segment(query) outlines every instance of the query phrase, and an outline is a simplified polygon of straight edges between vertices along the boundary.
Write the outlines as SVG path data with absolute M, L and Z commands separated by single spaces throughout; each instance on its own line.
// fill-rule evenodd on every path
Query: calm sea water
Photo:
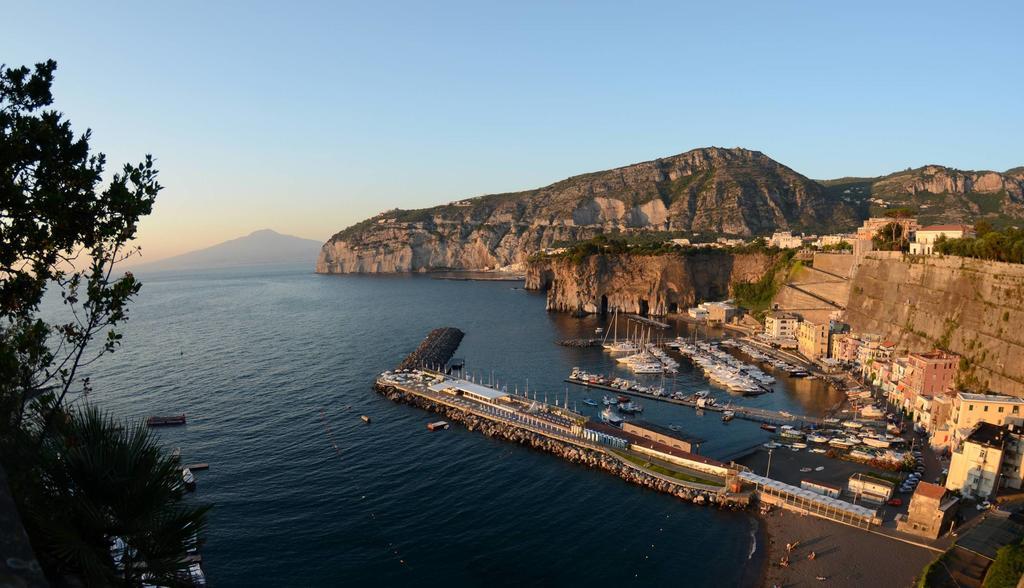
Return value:
M 435 585 L 738 585 L 757 575 L 750 557 L 755 521 L 748 515 L 692 506 L 557 458 L 461 429 L 431 433 L 424 428 L 431 414 L 382 399 L 370 389 L 376 374 L 397 364 L 434 326 L 457 326 L 467 333 L 458 354 L 481 376 L 553 396 L 565 397 L 564 378 L 573 365 L 605 373 L 619 369 L 602 350 L 561 348 L 553 342 L 562 337 L 591 336 L 600 319 L 545 313 L 543 296 L 518 289 L 516 283 L 451 281 L 422 276 L 318 276 L 301 266 L 142 275 L 144 286 L 125 328 L 125 347 L 95 367 L 91 401 L 127 417 L 187 412 L 189 425 L 158 432 L 169 447 L 181 447 L 186 461 L 209 461 L 212 469 L 198 474 L 198 491 L 189 499 L 214 503 L 202 557 L 211 584 L 219 586 Z M 699 416 L 689 409 L 646 400 L 644 419 L 675 424 L 708 440 L 702 451 L 712 457 L 727 458 L 766 439 L 754 423 L 735 421 L 724 426 L 714 414 Z M 812 382 L 783 382 L 780 392 L 740 402 L 817 413 L 835 401 Z M 712 387 L 687 366 L 668 387 L 689 390 Z M 601 394 L 569 386 L 570 402 Z M 358 419 L 361 413 L 373 417 L 370 426 Z

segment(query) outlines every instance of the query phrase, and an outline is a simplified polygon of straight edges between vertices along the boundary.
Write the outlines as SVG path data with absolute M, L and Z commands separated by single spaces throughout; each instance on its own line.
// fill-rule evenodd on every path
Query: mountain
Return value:
M 141 270 L 153 271 L 168 270 L 222 268 L 239 266 L 284 263 L 309 263 L 316 258 L 321 245 L 318 241 L 281 234 L 268 229 L 256 231 L 246 236 L 230 240 L 210 247 L 168 258 L 140 264 L 130 268 L 134 271 Z
M 388 211 L 342 230 L 323 245 L 315 268 L 321 273 L 401 272 L 440 269 L 482 269 L 520 263 L 537 250 L 556 244 L 586 239 L 603 232 L 668 232 L 751 237 L 769 235 L 776 230 L 819 232 L 852 231 L 865 217 L 881 214 L 885 209 L 905 206 L 914 209 L 924 224 L 967 222 L 986 217 L 998 226 L 1024 221 L 1024 166 L 1001 173 L 964 171 L 933 165 L 873 178 L 848 178 L 814 181 L 754 150 L 709 147 L 629 166 L 576 176 L 536 190 L 483 196 L 425 209 Z
M 756 151 L 710 147 L 619 168 L 576 176 L 536 190 L 483 196 L 426 209 L 390 211 L 353 225 L 333 236 L 321 249 L 316 271 L 326 273 L 418 271 L 443 268 L 480 269 L 522 262 L 533 252 L 553 244 L 588 238 L 602 232 L 683 231 L 702 234 L 748 236 L 768 234 L 777 229 L 814 231 L 837 226 L 852 227 L 862 214 L 857 205 L 832 196 L 827 188 Z
M 992 171 L 965 171 L 938 165 L 929 165 L 874 178 L 845 178 L 823 182 L 833 198 L 855 206 L 864 206 L 869 214 L 877 215 L 890 208 L 906 207 L 914 210 L 921 224 L 970 223 L 980 219 L 987 219 L 995 225 L 1023 224 L 1024 218 L 1024 167 L 1017 167 L 1001 173 Z

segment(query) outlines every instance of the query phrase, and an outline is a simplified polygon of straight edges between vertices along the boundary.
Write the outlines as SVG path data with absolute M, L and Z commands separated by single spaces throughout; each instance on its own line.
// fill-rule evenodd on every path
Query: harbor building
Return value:
M 587 428 L 626 441 L 630 450 L 646 456 L 716 477 L 723 478 L 735 473 L 728 465 L 706 457 L 679 449 L 623 429 L 595 421 L 587 422 Z
M 842 491 L 841 487 L 814 480 L 802 479 L 800 485 L 801 489 L 809 490 L 818 494 L 832 498 L 840 498 Z
M 740 312 L 738 307 L 734 304 L 727 302 L 709 302 L 701 305 L 707 312 L 707 321 L 711 323 L 727 323 L 731 322 L 733 318 L 739 316 Z
M 1024 425 L 1024 399 L 1005 395 L 959 392 L 953 400 L 953 415 L 952 426 L 954 437 L 952 443 L 957 444 L 961 441 L 974 429 L 978 423 L 985 422 L 999 426 L 1009 423 L 1015 424 L 1019 426 Z
M 640 420 L 623 422 L 622 430 L 659 443 L 690 453 L 699 454 L 699 449 L 704 440 L 652 423 Z
M 797 337 L 798 345 L 798 351 L 810 360 L 817 360 L 827 357 L 828 353 L 828 342 L 829 336 L 827 324 L 808 321 L 804 321 L 799 324 Z
M 1022 472 L 1022 450 L 1024 450 L 1024 436 L 1019 425 L 1009 424 L 1001 426 L 985 422 L 979 422 L 953 453 L 946 482 L 946 488 L 961 492 L 964 497 L 987 498 L 994 496 L 1000 487 L 1019 489 L 1024 485 L 1024 472 Z
M 952 528 L 959 501 L 957 497 L 948 494 L 946 487 L 926 482 L 920 482 L 914 492 L 906 515 L 901 514 L 897 516 L 897 530 L 934 540 Z
M 847 488 L 848 492 L 853 496 L 855 501 L 864 501 L 879 504 L 884 503 L 892 497 L 894 490 L 894 483 L 862 473 L 856 473 L 849 477 Z
M 765 318 L 765 335 L 772 339 L 796 339 L 798 328 L 801 321 L 800 317 L 794 314 L 779 311 L 775 311 L 768 314 Z
M 935 243 L 939 238 L 943 237 L 947 239 L 956 239 L 974 236 L 974 228 L 968 225 L 956 224 L 949 225 L 935 225 L 918 228 L 914 233 L 914 236 L 910 243 L 909 253 L 919 255 L 933 255 Z
M 461 395 L 478 402 L 492 404 L 498 401 L 506 400 L 510 397 L 507 393 L 469 381 L 461 379 L 444 379 L 444 380 L 430 386 L 429 389 L 435 392 L 445 392 L 454 395 Z
M 915 395 L 925 395 L 932 396 L 943 393 L 952 388 L 956 374 L 959 359 L 958 355 L 935 349 L 927 353 L 910 353 L 907 358 L 908 370 L 904 379 L 909 390 Z

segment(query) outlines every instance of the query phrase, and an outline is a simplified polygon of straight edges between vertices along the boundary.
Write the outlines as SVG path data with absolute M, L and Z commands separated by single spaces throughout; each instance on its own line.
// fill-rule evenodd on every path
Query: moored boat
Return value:
M 766 431 L 771 432 L 776 432 L 777 428 L 775 425 L 773 425 L 766 423 L 760 424 L 760 428 Z
M 163 426 L 186 425 L 186 415 L 183 413 L 179 415 L 165 416 L 151 416 L 146 419 L 146 425 L 150 427 Z
M 428 430 L 433 431 L 447 429 L 449 428 L 449 423 L 445 421 L 435 421 L 437 422 L 428 423 L 427 426 Z

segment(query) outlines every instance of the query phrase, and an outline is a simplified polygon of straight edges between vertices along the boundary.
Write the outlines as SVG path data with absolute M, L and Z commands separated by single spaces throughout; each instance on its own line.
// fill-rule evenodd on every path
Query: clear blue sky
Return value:
M 158 158 L 166 190 L 141 232 L 148 260 L 265 228 L 320 239 L 384 208 L 425 206 L 467 196 L 540 186 L 574 174 L 627 164 L 709 145 L 755 148 L 808 176 L 875 175 L 929 163 L 998 171 L 1024 163 L 1024 3 L 942 2 L 818 2 L 647 3 L 551 2 L 143 2 L 4 2 L 0 58 L 11 66 L 56 58 L 58 105 L 79 128 L 94 128 L 94 145 L 117 163 L 151 152 Z

